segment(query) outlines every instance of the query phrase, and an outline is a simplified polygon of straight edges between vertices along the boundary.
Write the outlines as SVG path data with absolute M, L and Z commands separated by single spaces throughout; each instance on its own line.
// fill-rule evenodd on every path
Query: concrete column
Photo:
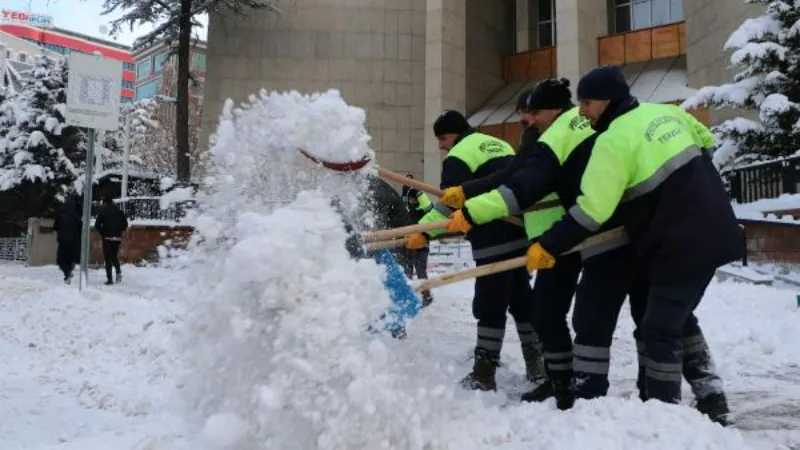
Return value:
M 466 102 L 466 2 L 462 0 L 427 0 L 425 64 L 425 117 L 424 140 L 424 180 L 428 183 L 438 186 L 440 182 L 441 164 L 444 154 L 439 148 L 432 131 L 432 125 L 440 113 L 446 109 L 454 109 L 464 113 Z
M 577 83 L 581 76 L 591 69 L 597 66 L 597 38 L 607 34 L 607 2 L 599 0 L 559 0 L 555 2 L 557 30 L 557 68 L 558 76 L 570 79 L 573 89 L 577 88 Z
M 516 52 L 518 53 L 530 50 L 530 37 L 531 29 L 529 9 L 530 9 L 530 0 L 516 0 Z

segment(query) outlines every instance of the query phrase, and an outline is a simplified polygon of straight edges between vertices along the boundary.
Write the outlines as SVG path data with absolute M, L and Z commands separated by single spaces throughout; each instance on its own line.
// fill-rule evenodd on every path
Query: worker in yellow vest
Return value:
M 694 388 L 700 410 L 721 423 L 726 423 L 727 405 L 720 382 L 715 377 L 709 350 L 693 312 L 701 300 L 718 266 L 741 258 L 745 250 L 738 225 L 720 177 L 709 156 L 708 149 L 714 145 L 713 135 L 682 109 L 673 105 L 640 103 L 630 95 L 629 87 L 618 68 L 609 66 L 594 69 L 582 78 L 577 91 L 582 115 L 588 118 L 598 134 L 592 153 L 581 180 L 581 194 L 562 220 L 553 225 L 528 251 L 528 270 L 548 270 L 558 263 L 556 257 L 591 235 L 620 224 L 627 229 L 629 240 L 599 249 L 596 253 L 627 250 L 630 256 L 628 267 L 642 269 L 647 280 L 647 304 L 638 321 L 644 367 L 644 398 L 673 403 L 680 403 L 684 353 L 690 353 L 704 361 L 707 367 L 696 374 Z M 587 362 L 581 375 L 576 374 L 576 386 L 591 385 L 594 378 L 607 377 L 608 361 L 609 348 L 618 313 L 619 299 L 596 296 L 591 284 L 602 285 L 615 275 L 625 276 L 622 263 L 619 270 L 609 272 L 608 276 L 580 282 L 586 287 L 578 290 L 573 314 L 577 345 L 584 347 Z
M 462 385 L 467 389 L 496 390 L 495 376 L 505 335 L 507 311 L 513 316 L 520 339 L 526 366 L 526 375 L 532 382 L 545 379 L 544 369 L 538 337 L 532 323 L 530 274 L 522 268 L 475 279 L 473 306 L 473 316 L 477 319 L 477 340 L 474 353 L 475 358 L 472 372 L 462 380 Z M 461 113 L 451 110 L 441 113 L 432 127 L 440 149 L 448 153 L 442 164 L 441 188 L 460 185 L 468 181 L 478 179 L 503 169 L 514 157 L 515 153 L 511 145 L 497 138 L 475 131 Z M 471 229 L 465 236 L 471 245 L 473 258 L 478 267 L 525 254 L 528 243 L 523 228 L 498 220 Z M 433 200 L 433 208 L 418 222 L 423 223 L 445 220 L 453 213 L 452 209 Z M 432 231 L 427 233 L 417 233 L 407 237 L 406 248 L 414 250 L 424 247 L 430 238 L 443 232 Z
M 453 214 L 449 231 L 467 231 L 472 228 L 508 215 L 515 214 L 541 200 L 558 200 L 565 205 L 573 204 L 580 191 L 577 182 L 590 156 L 595 134 L 588 121 L 581 117 L 577 107 L 572 103 L 568 79 L 550 79 L 540 82 L 534 89 L 521 93 L 517 103 L 517 110 L 526 126 L 519 151 L 513 163 L 505 170 L 475 181 L 447 189 L 439 201 L 460 209 Z M 534 324 L 542 343 L 548 380 L 523 396 L 522 400 L 540 402 L 554 396 L 558 409 L 569 409 L 574 403 L 571 386 L 573 371 L 573 346 L 567 319 L 581 270 L 581 261 L 579 253 L 562 257 L 554 270 L 537 273 L 530 302 L 533 306 Z M 528 239 L 534 242 L 566 213 L 562 206 L 524 213 L 524 220 Z
M 433 209 L 433 205 L 427 194 L 421 191 L 404 186 L 402 190 L 402 196 L 411 220 L 416 223 L 426 214 Z M 403 266 L 407 276 L 410 280 L 416 275 L 416 279 L 428 279 L 427 268 L 429 253 L 429 245 L 425 245 L 424 247 L 416 250 L 406 249 L 403 261 Z M 422 296 L 422 301 L 421 305 L 423 308 L 428 306 L 433 302 L 433 298 L 429 290 L 425 290 L 421 292 Z M 414 179 L 413 174 L 407 174 L 408 178 Z

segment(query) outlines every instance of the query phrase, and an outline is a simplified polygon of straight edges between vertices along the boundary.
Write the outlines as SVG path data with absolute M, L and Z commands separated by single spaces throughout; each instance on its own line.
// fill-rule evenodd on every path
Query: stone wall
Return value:
M 296 90 L 308 93 L 332 88 L 340 90 L 344 99 L 349 103 L 363 108 L 367 111 L 368 129 L 381 166 L 391 170 L 410 172 L 421 178 L 423 170 L 423 149 L 422 132 L 425 122 L 425 102 L 426 0 L 337 1 L 321 0 L 296 0 L 280 15 L 264 12 L 254 12 L 241 19 L 222 13 L 212 13 L 209 18 L 208 57 L 204 102 L 203 143 L 215 127 L 222 104 L 227 97 L 239 101 L 263 88 L 270 90 Z
M 135 225 L 130 227 L 120 249 L 120 262 L 137 264 L 143 260 L 154 261 L 158 259 L 158 247 L 167 244 L 177 246 L 185 245 L 191 237 L 194 228 L 186 226 L 171 226 Z M 92 232 L 90 265 L 103 265 L 102 248 L 102 242 L 98 233 Z
M 785 263 L 800 264 L 800 224 L 746 220 L 740 220 L 741 224 L 745 226 L 745 230 L 747 242 L 748 258 L 754 261 L 767 261 L 779 263 Z
M 733 32 L 748 18 L 757 16 L 766 11 L 763 4 L 747 4 L 742 0 L 684 0 L 684 15 L 686 23 L 687 59 L 689 86 L 697 89 L 710 85 L 718 85 L 731 82 L 736 71 L 730 69 L 730 52 L 723 49 L 725 43 Z M 728 109 L 710 110 L 710 124 L 717 124 L 727 119 L 741 115 L 757 120 L 757 114 Z
M 502 1 L 467 0 L 466 38 L 467 42 L 466 61 L 466 115 L 471 114 L 483 105 L 493 94 L 504 86 L 502 67 L 502 56 L 514 53 L 514 32 L 513 21 L 514 3 Z

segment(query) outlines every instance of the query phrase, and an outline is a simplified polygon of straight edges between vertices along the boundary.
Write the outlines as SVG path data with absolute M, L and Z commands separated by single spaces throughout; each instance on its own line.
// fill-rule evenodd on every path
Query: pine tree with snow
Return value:
M 36 61 L 31 77 L 24 85 L 21 91 L 8 97 L 0 105 L 0 193 L 2 197 L 0 215 L 7 219 L 20 222 L 30 217 L 49 217 L 66 194 L 81 190 L 86 148 L 85 135 L 79 128 L 65 125 L 66 88 L 68 77 L 68 69 L 65 61 L 55 61 L 46 57 L 40 57 Z
M 760 3 L 766 6 L 765 14 L 755 18 L 747 19 L 729 38 L 723 47 L 727 50 L 734 50 L 729 61 L 739 70 L 732 83 L 705 87 L 683 104 L 684 108 L 708 107 L 745 109 L 757 112 L 760 122 L 741 117 L 729 120 L 714 128 L 720 145 L 714 156 L 715 164 L 723 171 L 736 165 L 791 155 L 800 150 L 800 0 L 746 0 L 746 3 Z

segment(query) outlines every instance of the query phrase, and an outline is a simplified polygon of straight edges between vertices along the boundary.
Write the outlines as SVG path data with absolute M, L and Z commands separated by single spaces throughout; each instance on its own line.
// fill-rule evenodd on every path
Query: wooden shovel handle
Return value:
M 378 167 L 378 175 L 385 180 L 393 181 L 408 187 L 419 190 L 437 197 L 441 197 L 443 191 L 423 182 L 407 177 L 401 174 Z M 520 218 L 509 216 L 502 219 L 507 222 L 524 228 L 524 223 Z
M 395 182 L 411 188 L 419 190 L 437 197 L 441 197 L 443 191 L 430 185 L 415 179 L 409 178 L 401 174 L 379 167 L 377 168 L 378 176 L 386 180 Z
M 404 237 L 411 234 L 424 232 L 434 230 L 447 228 L 450 220 L 441 221 L 412 225 L 377 231 L 365 233 L 362 234 L 362 238 L 365 243 L 388 240 L 399 237 Z
M 427 290 L 465 280 L 489 275 L 526 266 L 527 256 L 522 256 L 514 258 L 445 275 L 429 279 L 414 288 L 416 292 Z M 626 237 L 627 233 L 624 227 L 618 227 L 611 230 L 591 236 L 571 249 L 561 255 L 566 255 L 592 247 L 617 239 L 622 239 Z
M 396 238 L 394 239 L 386 240 L 377 242 L 365 243 L 364 248 L 368 251 L 375 251 L 384 249 L 400 247 L 405 245 L 405 238 Z
M 400 247 L 405 245 L 405 238 L 396 238 L 383 241 L 372 242 L 370 243 L 365 243 L 364 246 L 367 251 L 372 251 L 390 248 Z M 464 237 L 462 233 L 445 233 L 431 238 L 431 241 L 435 241 L 443 239 Z

